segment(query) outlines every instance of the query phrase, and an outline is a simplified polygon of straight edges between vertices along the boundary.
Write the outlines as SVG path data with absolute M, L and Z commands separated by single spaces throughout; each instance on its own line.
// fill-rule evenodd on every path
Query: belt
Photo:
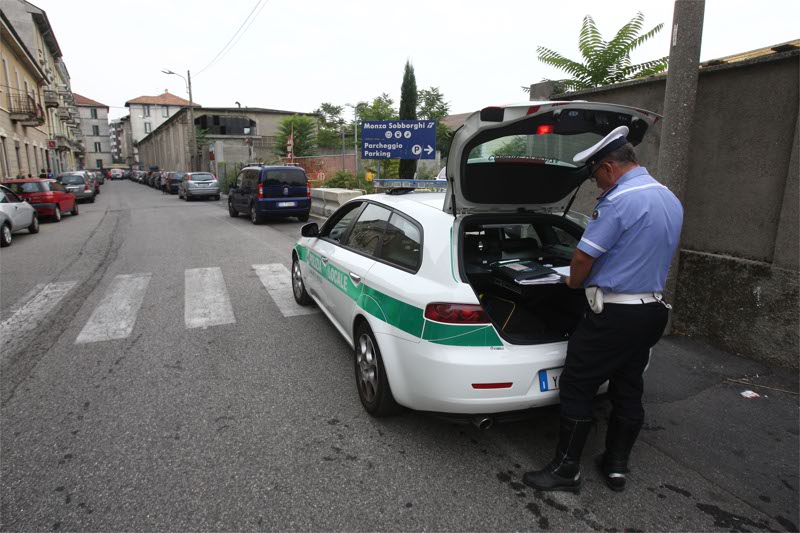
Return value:
M 663 300 L 661 293 L 650 292 L 650 293 L 623 294 L 607 293 L 603 294 L 603 303 L 620 304 L 626 304 L 630 305 L 643 304 L 658 302 L 662 302 Z

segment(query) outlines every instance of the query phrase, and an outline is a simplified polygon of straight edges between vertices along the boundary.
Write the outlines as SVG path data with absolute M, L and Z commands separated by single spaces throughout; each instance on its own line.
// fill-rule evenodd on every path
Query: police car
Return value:
M 629 128 L 628 140 L 636 146 L 659 117 L 650 112 L 613 104 L 563 101 L 537 102 L 486 108 L 469 116 L 454 136 L 446 170 L 446 193 L 417 192 L 403 188 L 356 198 L 343 205 L 321 226 L 307 223 L 292 253 L 292 282 L 296 301 L 304 306 L 315 302 L 354 349 L 354 367 L 358 393 L 365 409 L 375 417 L 396 414 L 402 406 L 416 410 L 463 415 L 481 415 L 482 424 L 491 425 L 491 415 L 558 403 L 558 380 L 566 355 L 567 341 L 581 319 L 586 303 L 583 291 L 568 289 L 558 272 L 565 273 L 587 221 L 569 210 L 580 186 L 589 178 L 590 169 L 573 163 L 573 157 L 622 124 Z

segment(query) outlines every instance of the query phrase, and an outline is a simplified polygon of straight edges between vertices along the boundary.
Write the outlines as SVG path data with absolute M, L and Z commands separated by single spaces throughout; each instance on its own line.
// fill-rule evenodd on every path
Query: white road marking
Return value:
M 40 291 L 31 297 L 28 302 L 20 306 L 13 315 L 0 324 L 0 354 L 10 354 L 16 346 L 17 340 L 22 338 L 26 333 L 34 330 L 48 313 L 53 310 L 64 297 L 77 283 L 75 280 L 68 282 L 58 282 L 50 283 L 42 287 Z
M 29 291 L 12 306 L 8 311 L 12 314 L 16 312 L 20 309 L 37 294 L 45 287 L 46 283 L 40 283 L 35 286 Z
M 103 298 L 94 311 L 75 341 L 76 344 L 104 341 L 127 338 L 131 334 L 140 308 L 152 274 L 137 274 L 117 275 L 106 291 Z
M 236 322 L 221 269 L 218 267 L 206 268 L 186 269 L 185 274 L 185 323 L 187 328 L 207 327 L 217 325 L 227 324 Z
M 298 305 L 294 299 L 292 285 L 291 275 L 288 269 L 282 264 L 251 265 L 269 294 L 285 318 L 290 317 L 318 313 L 319 309 L 315 306 L 310 306 L 306 307 Z

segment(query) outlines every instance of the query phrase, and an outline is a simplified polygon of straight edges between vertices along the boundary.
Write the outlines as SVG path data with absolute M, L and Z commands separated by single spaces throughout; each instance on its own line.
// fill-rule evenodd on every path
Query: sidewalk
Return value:
M 723 511 L 711 501 L 696 501 L 697 508 L 713 516 L 717 525 L 760 530 L 757 523 L 747 524 L 747 505 L 766 514 L 789 531 L 798 531 L 798 444 L 798 375 L 792 370 L 770 367 L 714 348 L 701 341 L 684 337 L 665 337 L 657 346 L 645 377 L 645 397 L 646 423 L 639 439 L 682 466 L 694 472 L 744 504 L 739 516 Z M 695 498 L 687 488 L 669 485 L 667 489 L 689 498 Z M 748 399 L 739 394 L 746 390 L 756 391 L 761 398 Z M 753 385 L 738 383 L 729 380 L 747 381 Z

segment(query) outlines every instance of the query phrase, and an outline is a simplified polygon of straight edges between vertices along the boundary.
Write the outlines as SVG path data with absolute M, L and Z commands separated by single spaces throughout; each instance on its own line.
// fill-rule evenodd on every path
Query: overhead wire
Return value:
M 235 38 L 237 43 L 238 43 L 237 35 L 240 38 L 247 30 L 258 15 L 258 14 L 252 17 L 254 12 L 260 7 L 261 7 L 258 12 L 259 14 L 268 1 L 269 0 L 258 0 L 248 15 L 236 31 L 225 45 L 209 63 L 195 74 L 196 77 L 220 61 L 236 44 L 231 45 Z M 240 35 L 240 32 L 247 23 L 247 29 L 246 29 Z

